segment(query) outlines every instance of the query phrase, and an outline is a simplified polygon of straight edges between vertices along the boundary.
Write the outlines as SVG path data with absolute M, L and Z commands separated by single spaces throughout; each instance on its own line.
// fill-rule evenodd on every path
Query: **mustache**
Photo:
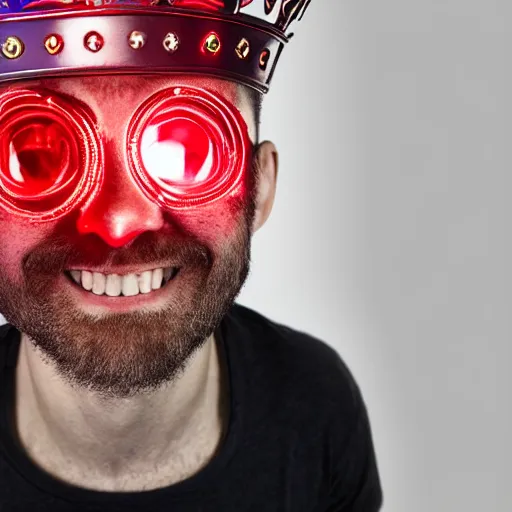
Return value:
M 140 235 L 129 244 L 123 247 L 114 249 L 100 239 L 93 236 L 83 237 L 74 241 L 64 236 L 56 236 L 49 238 L 38 245 L 22 259 L 22 267 L 24 275 L 57 275 L 70 268 L 134 265 L 165 261 L 171 266 L 193 265 L 210 267 L 213 262 L 213 255 L 209 248 L 193 239 L 174 234 L 172 236 L 159 234 L 152 232 L 147 232 Z

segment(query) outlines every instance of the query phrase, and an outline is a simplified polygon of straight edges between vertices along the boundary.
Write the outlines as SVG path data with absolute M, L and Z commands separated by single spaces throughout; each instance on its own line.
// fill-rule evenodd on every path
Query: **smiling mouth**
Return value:
M 177 276 L 181 269 L 180 267 L 167 267 L 150 270 L 139 273 L 131 273 L 123 275 L 115 274 L 107 274 L 76 269 L 64 271 L 65 276 L 74 286 L 98 296 L 119 297 L 132 297 L 141 294 L 149 294 L 166 286 Z

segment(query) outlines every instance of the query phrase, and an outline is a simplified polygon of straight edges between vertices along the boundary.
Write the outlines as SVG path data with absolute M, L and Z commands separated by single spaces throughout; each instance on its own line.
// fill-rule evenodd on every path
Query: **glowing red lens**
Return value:
M 141 156 L 143 165 L 153 180 L 161 182 L 162 186 L 177 184 L 182 186 L 198 184 L 207 181 L 211 176 L 213 165 L 213 146 L 208 133 L 197 123 L 187 118 L 169 119 L 165 115 L 147 125 L 142 135 L 141 144 Z
M 79 167 L 79 158 L 77 145 L 63 125 L 52 119 L 43 118 L 28 120 L 13 134 L 9 147 L 8 179 L 15 182 L 17 186 L 26 198 L 37 196 L 56 187 L 61 187 L 72 179 Z
M 128 156 L 130 167 L 135 178 L 146 195 L 164 207 L 180 209 L 209 203 L 234 192 L 241 184 L 243 173 L 247 165 L 250 144 L 247 127 L 239 111 L 226 101 L 206 90 L 192 87 L 181 87 L 160 92 L 150 98 L 139 108 L 130 125 L 128 132 L 129 147 Z
M 130 171 L 143 192 L 162 207 L 178 209 L 207 204 L 229 194 L 237 193 L 248 163 L 250 143 L 247 127 L 239 111 L 219 95 L 202 89 L 190 87 L 178 87 L 159 92 L 150 98 L 137 110 L 128 128 L 128 159 Z M 103 182 L 103 146 L 92 115 L 77 101 L 48 93 L 22 89 L 8 91 L 0 95 L 0 204 L 5 210 L 27 218 L 34 223 L 56 220 L 79 206 L 87 207 L 95 198 Z
M 101 147 L 91 126 L 93 121 L 84 109 L 63 99 L 28 90 L 8 91 L 0 96 L 0 203 L 6 210 L 28 218 L 35 222 L 54 220 L 64 215 L 99 187 L 101 176 L 99 170 Z

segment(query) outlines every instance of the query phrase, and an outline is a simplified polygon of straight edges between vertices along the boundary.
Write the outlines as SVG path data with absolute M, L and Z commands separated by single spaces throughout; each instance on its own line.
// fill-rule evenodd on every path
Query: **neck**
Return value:
M 41 355 L 26 336 L 22 335 L 16 374 L 16 429 L 20 442 L 34 462 L 55 477 L 72 484 L 98 490 L 141 490 L 173 483 L 192 475 L 208 463 L 220 443 L 226 421 L 224 373 L 213 334 L 207 341 L 190 359 L 184 372 L 175 380 L 152 393 L 127 399 L 103 399 L 86 390 L 71 387 Z

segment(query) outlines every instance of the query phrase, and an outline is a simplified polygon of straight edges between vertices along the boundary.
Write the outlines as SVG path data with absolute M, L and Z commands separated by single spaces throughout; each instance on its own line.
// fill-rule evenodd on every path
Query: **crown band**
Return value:
M 50 13 L 32 12 L 16 17 L 1 17 L 0 22 L 0 83 L 10 81 L 45 76 L 115 73 L 187 73 L 210 75 L 237 81 L 266 93 L 279 58 L 287 38 L 277 31 L 263 25 L 223 16 L 191 14 L 174 10 L 170 12 L 136 8 L 94 8 Z

